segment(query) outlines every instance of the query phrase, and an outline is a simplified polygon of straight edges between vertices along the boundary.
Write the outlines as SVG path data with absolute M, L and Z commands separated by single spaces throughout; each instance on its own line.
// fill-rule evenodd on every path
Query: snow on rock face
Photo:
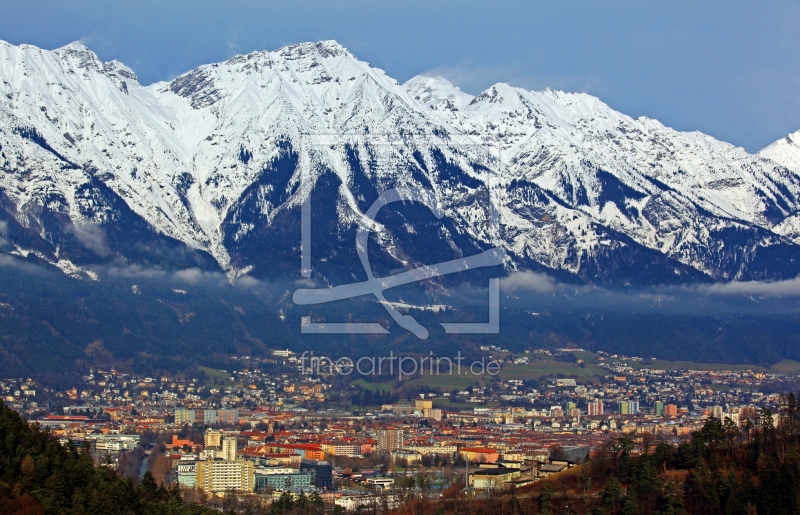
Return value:
M 441 77 L 437 77 L 417 76 L 406 82 L 403 86 L 415 100 L 423 106 L 433 110 L 444 108 L 450 111 L 462 110 L 472 101 L 474 97 L 462 91 L 445 78 Z
M 800 130 L 771 144 L 758 152 L 758 155 L 771 160 L 795 172 L 800 173 Z
M 437 237 L 457 255 L 474 246 L 500 245 L 510 252 L 510 267 L 546 266 L 597 280 L 644 260 L 680 277 L 696 272 L 716 278 L 754 277 L 756 261 L 762 277 L 781 277 L 798 271 L 763 262 L 763 249 L 780 249 L 781 260 L 799 249 L 792 241 L 800 236 L 794 214 L 800 206 L 799 133 L 780 141 L 755 155 L 700 133 L 680 133 L 648 118 L 631 119 L 589 95 L 547 90 L 536 93 L 498 83 L 474 98 L 440 77 L 416 77 L 403 85 L 357 58 L 333 40 L 237 56 L 225 62 L 202 66 L 169 82 L 141 86 L 132 70 L 115 61 L 105 63 L 79 42 L 52 51 L 0 43 L 0 205 L 15 222 L 51 244 L 54 262 L 82 234 L 73 228 L 93 224 L 109 230 L 124 223 L 183 244 L 209 253 L 232 276 L 252 268 L 265 274 L 256 240 L 275 238 L 284 213 L 296 210 L 305 193 L 299 189 L 298 152 L 306 151 L 316 181 L 325 179 L 337 218 L 333 231 L 345 239 L 379 192 L 398 185 L 433 188 L 444 202 L 447 222 Z M 376 235 L 385 254 L 405 264 L 413 250 L 397 231 L 389 227 Z M 491 182 L 497 193 L 500 233 L 488 232 L 481 202 Z M 500 165 L 488 166 L 484 149 L 459 143 L 464 137 L 485 138 L 499 151 Z M 352 137 L 348 144 L 303 147 L 317 135 Z M 385 134 L 403 137 L 401 144 L 369 143 L 367 138 Z M 119 247 L 116 254 L 135 261 L 130 251 Z
M 682 133 L 665 127 L 655 120 L 644 118 L 635 120 L 613 110 L 596 98 L 588 95 L 554 91 L 532 92 L 498 83 L 471 100 L 466 107 L 456 110 L 431 108 L 432 113 L 458 130 L 469 132 L 485 131 L 497 135 L 505 154 L 506 172 L 510 177 L 523 178 L 554 194 L 560 201 L 591 216 L 596 221 L 630 236 L 643 245 L 666 253 L 682 262 L 709 273 L 714 273 L 714 267 L 701 256 L 710 244 L 710 230 L 717 227 L 720 219 L 732 219 L 767 229 L 775 227 L 795 208 L 800 190 L 797 174 L 777 164 L 700 133 Z M 426 91 L 425 105 L 436 106 L 454 94 L 452 86 L 441 80 L 433 87 L 420 88 L 421 81 L 413 80 L 406 84 L 410 92 Z

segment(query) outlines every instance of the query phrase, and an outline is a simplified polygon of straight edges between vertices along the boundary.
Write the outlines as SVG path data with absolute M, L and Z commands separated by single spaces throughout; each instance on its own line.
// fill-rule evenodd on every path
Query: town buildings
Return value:
M 268 374 L 258 370 L 258 361 L 240 359 L 227 372 L 224 384 L 168 376 L 150 377 L 113 370 L 92 369 L 80 385 L 61 390 L 45 387 L 31 379 L 13 378 L 0 381 L 4 402 L 57 435 L 63 441 L 86 442 L 98 461 L 115 465 L 120 455 L 139 447 L 142 433 L 156 434 L 165 447 L 174 478 L 183 488 L 199 487 L 209 496 L 241 491 L 269 496 L 277 492 L 315 492 L 340 495 L 353 505 L 368 501 L 379 490 L 398 488 L 400 470 L 423 475 L 432 470 L 449 470 L 457 478 L 469 471 L 472 488 L 478 490 L 518 486 L 565 469 L 553 455 L 553 451 L 570 463 L 582 461 L 607 443 L 623 436 L 637 442 L 649 437 L 674 445 L 702 426 L 710 415 L 745 428 L 763 406 L 773 408 L 775 425 L 780 423 L 780 395 L 760 393 L 758 386 L 788 380 L 792 376 L 751 370 L 722 371 L 661 369 L 624 356 L 603 355 L 596 365 L 601 374 L 576 378 L 543 377 L 534 383 L 521 379 L 498 379 L 461 388 L 418 392 L 408 400 L 382 400 L 369 407 L 353 408 L 347 397 L 361 391 L 357 384 L 335 388 L 330 377 L 303 375 L 291 372 L 292 357 L 273 357 L 288 367 Z M 539 357 L 533 355 L 509 358 L 509 364 L 523 366 Z M 346 469 L 353 463 L 364 464 L 357 473 Z M 364 494 L 342 493 L 340 488 L 358 490 Z
M 393 451 L 403 447 L 403 429 L 396 428 L 378 429 L 377 436 L 378 445 L 377 447 L 380 454 L 385 455 L 389 454 Z
M 196 462 L 196 485 L 208 493 L 240 492 L 245 493 L 254 492 L 254 463 L 244 460 L 227 460 L 215 459 Z

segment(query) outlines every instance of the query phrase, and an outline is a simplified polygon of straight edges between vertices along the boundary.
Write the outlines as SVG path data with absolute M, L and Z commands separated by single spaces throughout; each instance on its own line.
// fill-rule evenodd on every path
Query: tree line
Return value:
M 122 477 L 113 469 L 107 466 L 95 466 L 88 445 L 78 446 L 72 442 L 62 445 L 56 437 L 35 424 L 30 424 L 14 411 L 2 404 L 0 408 L 0 513 L 26 515 L 103 515 L 116 513 L 130 515 L 209 515 L 216 512 L 199 505 L 190 505 L 183 502 L 177 486 L 168 489 L 159 485 L 148 472 L 139 484 Z

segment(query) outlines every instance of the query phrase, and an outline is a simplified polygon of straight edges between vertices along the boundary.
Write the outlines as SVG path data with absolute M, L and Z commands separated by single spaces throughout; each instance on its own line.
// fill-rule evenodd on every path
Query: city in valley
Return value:
M 752 423 L 770 412 L 778 427 L 783 391 L 794 384 L 797 363 L 785 361 L 770 369 L 748 366 L 678 363 L 569 348 L 554 350 L 531 349 L 517 355 L 493 345 L 480 347 L 485 359 L 497 365 L 498 374 L 419 373 L 399 379 L 380 376 L 343 375 L 340 370 L 310 367 L 306 357 L 287 350 L 273 350 L 270 357 L 228 356 L 226 369 L 197 367 L 195 377 L 183 374 L 148 377 L 113 366 L 87 369 L 82 382 L 64 390 L 42 387 L 29 378 L 4 378 L 0 384 L 6 405 L 55 434 L 64 445 L 88 446 L 96 464 L 115 468 L 119 474 L 139 481 L 148 470 L 158 483 L 179 485 L 185 499 L 221 508 L 248 502 L 267 507 L 275 500 L 305 497 L 339 510 L 397 507 L 412 499 L 435 500 L 454 488 L 475 499 L 527 486 L 585 463 L 622 441 L 629 442 L 633 453 L 650 452 L 659 442 L 678 446 L 714 417 L 725 427 L 749 430 Z

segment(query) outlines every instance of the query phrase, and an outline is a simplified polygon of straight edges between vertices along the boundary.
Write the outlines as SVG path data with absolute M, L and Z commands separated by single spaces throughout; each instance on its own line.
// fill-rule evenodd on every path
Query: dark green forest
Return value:
M 0 506 L 0 514 L 91 515 L 125 514 L 134 515 L 195 515 L 216 513 L 208 508 L 183 503 L 177 488 L 168 490 L 157 485 L 148 472 L 138 485 L 118 476 L 113 469 L 103 466 L 95 467 L 88 447 L 78 447 L 72 443 L 62 446 L 54 436 L 34 425 L 29 424 L 15 412 L 3 405 L 0 409 Z

